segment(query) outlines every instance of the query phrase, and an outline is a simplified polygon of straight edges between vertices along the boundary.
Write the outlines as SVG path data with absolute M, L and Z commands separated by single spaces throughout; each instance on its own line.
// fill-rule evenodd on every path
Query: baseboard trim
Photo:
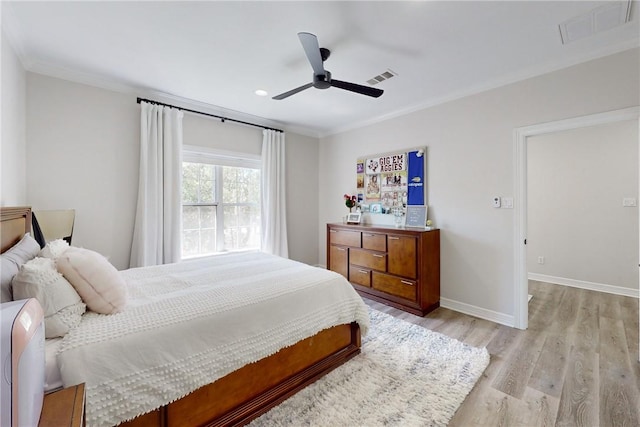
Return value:
M 465 314 L 470 315 L 490 321 L 511 327 L 514 327 L 514 316 L 490 310 L 465 303 L 441 297 L 440 300 L 440 306 L 444 308 L 450 309 Z
M 535 273 L 528 273 L 528 279 L 560 285 L 607 293 L 631 297 L 636 298 L 640 298 L 640 291 L 638 290 L 618 286 L 578 280 L 559 277 Z

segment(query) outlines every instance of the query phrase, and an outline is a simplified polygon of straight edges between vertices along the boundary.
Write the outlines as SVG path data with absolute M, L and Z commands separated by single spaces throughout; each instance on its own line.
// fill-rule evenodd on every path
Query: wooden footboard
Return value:
M 212 383 L 197 390 L 181 399 L 150 413 L 123 424 L 128 427 L 169 426 L 225 426 L 244 425 L 259 416 L 359 353 L 361 344 L 359 327 L 356 323 L 334 326 L 284 349 L 271 356 L 246 366 Z
M 359 325 L 352 323 L 332 327 L 282 350 L 271 356 L 246 366 L 180 399 L 152 412 L 121 425 L 130 427 L 171 426 L 223 426 L 244 425 L 356 355 L 360 352 L 361 342 Z M 13 208 L 1 207 L 0 212 L 0 248 L 3 252 L 17 242 L 31 227 L 31 208 Z

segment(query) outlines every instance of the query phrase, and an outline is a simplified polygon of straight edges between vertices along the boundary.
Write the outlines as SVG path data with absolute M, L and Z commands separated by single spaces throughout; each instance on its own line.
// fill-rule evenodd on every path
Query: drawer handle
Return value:
M 365 274 L 370 273 L 366 270 L 358 270 L 359 272 Z
M 339 251 L 344 251 L 347 249 L 343 248 L 336 247 L 335 249 Z
M 402 280 L 401 279 L 401 283 L 411 286 L 414 286 L 414 283 L 408 281 Z
M 393 240 L 399 240 L 400 238 L 398 237 L 388 236 L 388 239 Z
M 336 230 L 330 230 L 330 233 L 335 233 L 338 231 Z
M 383 255 L 375 254 L 373 254 L 373 257 L 382 258 L 383 258 Z

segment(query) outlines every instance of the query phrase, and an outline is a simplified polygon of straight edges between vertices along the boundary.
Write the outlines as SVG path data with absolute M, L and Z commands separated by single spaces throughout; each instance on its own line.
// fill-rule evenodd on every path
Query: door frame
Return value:
M 514 327 L 521 329 L 528 329 L 528 281 L 526 239 L 527 235 L 527 141 L 529 137 L 561 131 L 629 120 L 636 120 L 640 118 L 640 107 L 636 106 L 607 112 L 516 128 L 513 133 L 514 145 L 514 213 L 515 217 L 514 226 L 514 282 L 515 286 L 514 293 Z

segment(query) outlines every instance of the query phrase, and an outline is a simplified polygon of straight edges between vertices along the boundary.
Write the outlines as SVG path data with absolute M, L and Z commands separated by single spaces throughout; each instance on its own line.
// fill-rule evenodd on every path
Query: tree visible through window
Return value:
M 206 255 L 224 251 L 260 249 L 260 169 L 251 160 L 248 167 L 215 164 L 211 162 L 191 161 L 183 161 L 182 207 L 183 211 L 182 258 Z

